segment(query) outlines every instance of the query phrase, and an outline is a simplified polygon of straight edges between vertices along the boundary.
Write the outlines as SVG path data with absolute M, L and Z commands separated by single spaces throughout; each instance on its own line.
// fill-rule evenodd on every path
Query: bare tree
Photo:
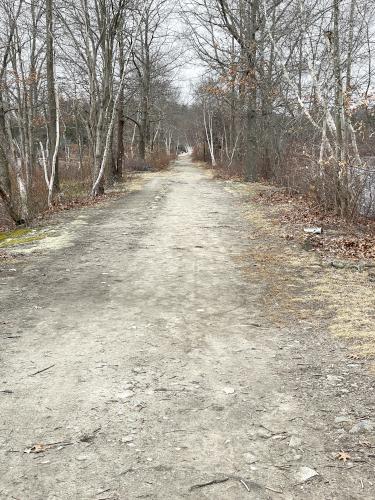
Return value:
M 54 4 L 53 0 L 46 0 L 46 64 L 47 88 L 48 100 L 47 109 L 48 151 L 48 159 L 51 175 L 49 190 L 48 204 L 51 205 L 53 194 L 60 191 L 59 174 L 59 143 L 60 141 L 58 101 L 59 97 L 56 87 L 55 66 L 54 29 L 53 8 Z
M 360 155 L 361 146 L 358 142 L 358 130 L 363 130 L 363 124 L 356 124 L 361 108 L 366 108 L 372 74 L 370 39 L 373 39 L 374 10 L 366 0 L 332 0 L 329 5 L 322 0 L 292 0 L 288 3 L 266 0 L 191 0 L 181 7 L 189 27 L 187 35 L 193 50 L 205 66 L 212 81 L 211 94 L 220 109 L 214 133 L 216 139 L 211 141 L 211 134 L 205 134 L 208 148 L 214 143 L 214 156 L 221 169 L 235 161 L 243 166 L 246 180 L 257 180 L 263 177 L 273 177 L 282 182 L 300 187 L 316 184 L 315 191 L 323 203 L 345 215 L 352 213 L 358 200 L 358 180 L 367 167 Z M 309 162 L 309 168 L 301 172 L 298 163 Z M 370 15 L 366 19 L 359 14 L 367 9 Z M 296 152 L 294 158 L 287 158 L 292 149 Z M 202 113 L 204 126 L 208 123 L 207 116 Z M 294 172 L 291 166 L 295 162 L 297 167 Z

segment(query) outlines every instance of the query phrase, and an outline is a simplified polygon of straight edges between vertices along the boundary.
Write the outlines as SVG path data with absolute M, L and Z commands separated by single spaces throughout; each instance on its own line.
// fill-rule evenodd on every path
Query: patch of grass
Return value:
M 0 248 L 7 248 L 15 246 L 22 245 L 34 242 L 45 238 L 46 234 L 37 233 L 36 231 L 28 228 L 23 228 L 14 230 L 0 233 Z
M 19 238 L 24 236 L 30 233 L 32 231 L 31 230 L 26 228 L 22 228 L 20 229 L 16 229 L 11 231 L 1 232 L 0 235 L 0 243 L 10 238 Z
M 315 292 L 319 295 L 333 313 L 329 328 L 332 333 L 342 338 L 349 339 L 353 342 L 353 348 L 354 352 L 365 357 L 375 357 L 375 292 L 368 280 L 367 272 L 360 273 L 347 270 L 340 270 L 338 271 L 327 271 L 325 276 L 321 277 L 315 288 Z

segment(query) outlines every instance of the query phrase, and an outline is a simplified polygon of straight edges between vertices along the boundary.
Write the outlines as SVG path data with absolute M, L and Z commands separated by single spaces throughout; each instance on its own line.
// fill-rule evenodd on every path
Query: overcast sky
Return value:
M 183 102 L 189 104 L 192 100 L 193 88 L 199 81 L 201 77 L 204 72 L 204 68 L 201 67 L 198 62 L 185 63 L 177 75 L 177 79 L 176 84 L 181 90 L 181 98 Z
M 188 43 L 184 35 L 184 31 L 186 27 L 181 18 L 178 5 L 176 5 L 176 9 L 171 17 L 169 27 L 175 32 L 176 42 L 181 46 L 181 50 L 183 53 L 181 57 L 181 65 L 176 73 L 175 84 L 181 91 L 181 100 L 186 103 L 191 103 L 193 94 L 192 89 L 199 81 L 204 71 L 200 61 L 196 58 L 194 53 L 187 48 Z

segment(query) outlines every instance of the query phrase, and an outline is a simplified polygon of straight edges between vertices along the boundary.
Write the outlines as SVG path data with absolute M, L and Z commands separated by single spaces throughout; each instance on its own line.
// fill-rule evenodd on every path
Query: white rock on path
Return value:
M 298 469 L 298 470 L 295 474 L 295 478 L 298 483 L 304 483 L 315 477 L 319 475 L 315 470 L 309 467 L 303 466 Z
M 130 443 L 134 441 L 134 436 L 132 436 L 128 435 L 130 436 L 125 436 L 121 438 L 121 442 L 125 444 L 128 443 Z
M 244 453 L 244 455 L 243 456 L 246 464 L 252 464 L 256 462 L 256 458 L 253 454 L 248 452 L 249 453 Z
M 225 387 L 223 390 L 224 393 L 230 395 L 228 394 L 233 394 L 235 393 L 235 389 L 230 387 Z
M 289 443 L 289 447 L 293 448 L 297 448 L 301 446 L 302 442 L 302 439 L 300 437 L 293 435 L 291 438 Z
M 134 391 L 130 390 L 126 390 L 116 396 L 118 397 L 116 398 L 123 399 L 127 399 L 133 396 L 134 395 Z
M 334 422 L 338 424 L 343 423 L 349 423 L 353 420 L 348 416 L 347 416 L 341 415 L 343 416 L 337 416 L 334 421 Z

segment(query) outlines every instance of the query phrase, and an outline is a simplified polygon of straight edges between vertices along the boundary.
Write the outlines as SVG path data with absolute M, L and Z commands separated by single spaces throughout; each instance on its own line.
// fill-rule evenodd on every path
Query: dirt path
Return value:
M 23 263 L 6 265 L 0 275 L 1 288 L 0 447 L 0 499 L 168 499 L 189 498 L 234 499 L 374 499 L 374 434 L 369 420 L 374 410 L 372 379 L 366 376 L 362 363 L 345 363 L 346 348 L 323 332 L 297 324 L 293 327 L 276 327 L 267 313 L 270 285 L 255 267 L 250 279 L 242 260 L 255 245 L 251 220 L 245 219 L 243 198 L 230 192 L 224 183 L 211 180 L 206 173 L 181 158 L 170 172 L 156 175 L 143 190 L 99 208 L 87 209 L 65 216 L 71 237 L 66 247 L 31 256 Z M 342 448 L 352 456 L 345 464 L 335 456 Z M 33 453 L 33 444 L 52 444 L 40 453 Z M 365 418 L 363 430 L 354 429 Z M 264 253 L 271 242 L 264 240 Z M 358 391 L 365 393 L 358 403 Z

